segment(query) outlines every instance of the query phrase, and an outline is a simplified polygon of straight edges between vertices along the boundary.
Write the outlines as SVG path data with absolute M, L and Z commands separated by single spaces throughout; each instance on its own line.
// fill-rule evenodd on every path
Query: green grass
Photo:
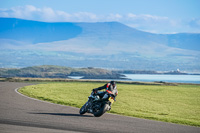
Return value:
M 162 121 L 175 123 L 196 126 L 200 126 L 200 85 L 187 85 L 169 86 L 147 85 L 118 84 L 118 89 L 119 93 L 116 102 L 114 103 L 110 112 L 111 113 L 142 118 Z M 103 83 L 89 82 L 68 82 L 64 83 L 53 83 L 41 84 L 23 87 L 19 91 L 24 94 L 28 96 L 55 103 L 60 104 L 72 106 L 80 108 L 87 100 L 87 99 L 90 94 L 92 89 L 103 85 Z

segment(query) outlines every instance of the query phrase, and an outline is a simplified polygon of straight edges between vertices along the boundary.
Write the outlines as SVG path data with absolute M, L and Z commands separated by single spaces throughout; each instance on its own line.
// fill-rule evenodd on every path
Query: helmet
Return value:
M 114 87 L 116 84 L 116 82 L 115 81 L 111 81 L 110 84 L 112 84 Z

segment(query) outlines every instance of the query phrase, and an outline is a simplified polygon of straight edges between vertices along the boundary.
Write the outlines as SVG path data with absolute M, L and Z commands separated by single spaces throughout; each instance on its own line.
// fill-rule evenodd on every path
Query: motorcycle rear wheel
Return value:
M 100 109 L 99 111 L 93 113 L 95 117 L 99 117 L 103 115 L 107 110 L 107 106 L 110 106 L 108 104 L 104 104 Z

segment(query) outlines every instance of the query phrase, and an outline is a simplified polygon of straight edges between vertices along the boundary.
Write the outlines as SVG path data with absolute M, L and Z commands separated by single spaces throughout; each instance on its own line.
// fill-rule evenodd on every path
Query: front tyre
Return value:
M 86 113 L 87 111 L 86 107 L 87 103 L 87 101 L 80 109 L 79 113 L 81 114 L 79 115 L 82 115 Z
M 108 104 L 104 104 L 100 109 L 101 110 L 97 110 L 99 111 L 93 113 L 95 117 L 100 117 L 101 116 L 106 112 L 109 105 Z

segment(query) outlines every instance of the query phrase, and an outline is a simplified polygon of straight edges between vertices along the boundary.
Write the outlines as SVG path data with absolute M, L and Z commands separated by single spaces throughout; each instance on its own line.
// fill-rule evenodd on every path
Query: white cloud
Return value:
M 96 14 L 85 12 L 77 12 L 79 13 L 75 13 L 71 14 L 71 21 L 86 22 L 94 22 L 98 21 L 98 18 Z
M 200 28 L 200 18 L 196 18 L 194 19 L 193 19 L 189 22 L 191 27 L 197 28 L 196 27 Z
M 84 12 L 68 13 L 63 11 L 53 10 L 54 9 L 48 7 L 38 8 L 34 6 L 30 5 L 25 5 L 27 6 L 21 6 L 15 7 L 8 9 L 1 9 L 0 7 L 0 17 L 6 17 L 19 18 L 32 20 L 50 22 L 98 22 L 113 21 L 117 21 L 138 29 L 146 31 L 149 31 L 157 33 L 164 33 L 185 32 L 200 32 L 200 19 L 194 19 L 189 22 L 186 23 L 181 20 L 174 20 L 167 17 L 151 15 L 147 14 L 139 14 L 139 15 L 131 13 L 125 14 L 113 14 L 101 15 L 88 12 Z
M 123 16 L 119 14 L 110 14 L 106 17 L 105 15 L 104 18 L 105 20 L 110 21 L 119 21 L 124 18 L 123 17 Z
M 131 13 L 127 14 L 125 20 L 124 18 L 124 23 L 128 24 L 128 25 L 141 30 L 154 32 L 155 33 L 159 33 L 162 28 L 162 31 L 167 32 L 171 32 L 167 30 L 171 29 L 169 30 L 174 29 L 175 25 L 176 25 L 176 21 L 172 20 L 171 19 L 167 17 L 155 16 L 147 14 L 137 15 Z

